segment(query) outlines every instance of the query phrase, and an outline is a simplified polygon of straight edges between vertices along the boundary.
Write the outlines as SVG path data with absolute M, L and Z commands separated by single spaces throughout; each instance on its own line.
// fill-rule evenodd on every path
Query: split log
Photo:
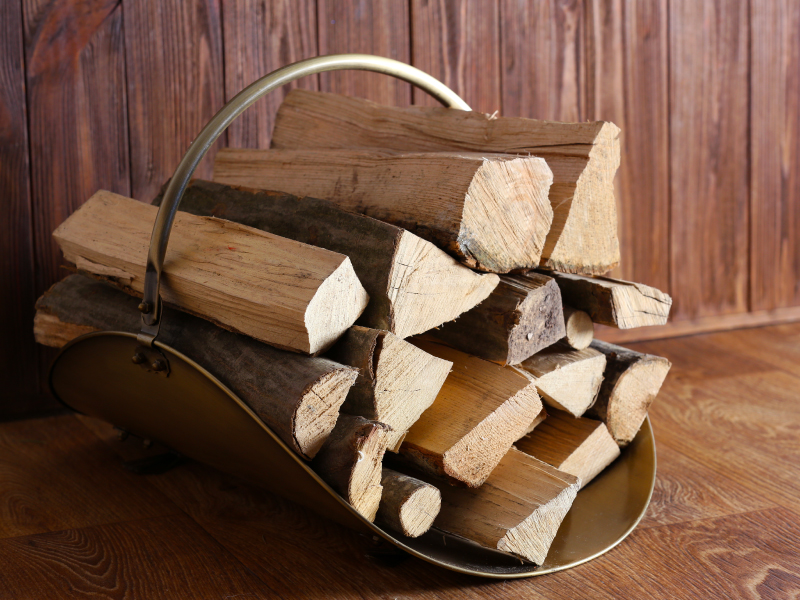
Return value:
M 553 175 L 544 160 L 533 157 L 461 153 L 432 153 L 398 154 L 376 151 L 223 149 L 215 156 L 214 181 L 263 189 L 277 189 L 299 196 L 309 196 L 330 201 L 348 211 L 361 213 L 405 228 L 445 250 L 470 267 L 485 271 L 504 273 L 516 269 L 532 268 L 538 265 L 546 236 L 553 220 L 553 212 L 547 198 Z
M 560 525 L 572 504 L 580 486 L 578 479 L 520 451 L 511 449 L 503 458 L 483 485 L 478 488 L 441 486 L 442 508 L 434 524 L 436 528 L 473 541 L 485 547 L 511 553 L 539 565 L 543 563 Z
M 533 383 L 514 371 L 439 344 L 413 339 L 414 344 L 428 353 L 453 363 L 453 368 L 432 405 L 409 430 L 400 450 L 401 456 L 418 468 L 434 475 L 449 477 L 476 488 L 482 484 L 516 440 L 523 436 L 540 411 L 542 406 Z
M 631 442 L 641 427 L 650 406 L 655 399 L 671 366 L 670 360 L 662 357 L 640 353 L 595 339 L 590 348 L 603 354 L 607 360 L 603 381 L 596 402 L 586 414 L 603 421 L 618 444 L 623 447 Z
M 387 435 L 387 448 L 396 453 L 409 428 L 434 401 L 452 366 L 451 362 L 440 359 L 395 336 L 389 332 L 355 326 L 346 332 L 326 355 L 334 361 L 359 368 L 360 374 L 341 408 L 342 412 L 380 421 L 392 429 Z
M 525 277 L 513 276 L 502 276 L 499 284 L 486 300 L 463 314 L 455 321 L 443 325 L 440 329 L 430 332 L 430 336 L 453 347 L 478 357 L 505 365 L 518 364 L 536 352 L 553 344 L 565 335 L 565 322 L 559 288 L 551 278 L 535 273 Z
M 528 434 L 535 430 L 536 427 L 546 420 L 548 413 L 545 406 L 542 406 L 542 408 L 535 418 L 528 427 L 525 433 Z
M 357 370 L 325 358 L 309 357 L 276 349 L 245 336 L 222 329 L 207 321 L 166 307 L 163 312 L 159 335 L 160 340 L 199 363 L 236 394 L 293 450 L 307 460 L 313 458 L 335 425 L 340 407 L 357 376 Z M 61 347 L 79 335 L 102 330 L 138 332 L 140 325 L 139 300 L 105 283 L 79 275 L 72 275 L 53 286 L 37 301 L 34 328 L 36 340 L 44 345 Z
M 349 415 L 340 415 L 335 427 L 310 465 L 318 475 L 370 522 L 374 521 L 380 502 L 382 493 L 381 476 L 383 456 L 386 448 L 386 435 L 389 426 L 360 417 Z
M 620 262 L 613 180 L 620 161 L 619 130 L 613 123 L 603 122 L 562 123 L 510 117 L 490 117 L 486 114 L 433 107 L 398 108 L 379 105 L 366 100 L 326 93 L 292 90 L 279 108 L 272 137 L 272 147 L 281 149 L 360 148 L 384 149 L 406 152 L 449 152 L 456 151 L 531 154 L 545 159 L 553 174 L 549 197 L 554 213 L 553 224 L 547 236 L 541 262 L 543 267 L 566 272 L 602 275 Z
M 283 238 L 235 223 L 177 212 L 166 255 L 160 294 L 165 302 L 237 332 L 243 333 L 276 347 L 312 354 L 325 350 L 357 319 L 367 305 L 368 297 L 346 256 Z M 57 228 L 53 235 L 67 260 L 94 274 L 109 276 L 108 267 L 125 273 L 124 281 L 131 293 L 143 293 L 146 261 L 157 208 L 105 191 L 99 191 Z
M 603 373 L 606 366 L 606 358 L 602 353 L 595 349 L 574 350 L 562 341 L 530 357 L 515 368 L 533 381 L 544 402 L 557 409 L 565 411 L 577 417 L 582 415 L 595 402 L 603 379 Z
M 383 487 L 380 504 L 377 515 L 378 520 L 392 529 L 399 532 L 408 537 L 416 538 L 428 531 L 441 508 L 441 494 L 438 488 L 423 481 L 383 467 L 381 483 Z
M 188 187 L 180 204 L 180 210 L 201 216 L 214 216 L 239 223 L 277 235 L 330 250 L 348 256 L 360 281 L 370 296 L 369 304 L 357 322 L 362 325 L 389 331 L 402 338 L 429 330 L 455 318 L 485 299 L 498 283 L 497 275 L 475 273 L 429 242 L 402 228 L 362 215 L 347 212 L 326 201 L 309 198 L 300 198 L 279 192 L 270 192 L 229 186 L 212 182 L 196 180 Z
M 620 448 L 610 434 L 605 424 L 600 421 L 581 417 L 575 417 L 562 411 L 550 410 L 547 420 L 531 433 L 520 440 L 515 445 L 517 449 L 540 460 L 562 471 L 578 477 L 582 488 L 619 456 Z
M 588 314 L 582 310 L 578 310 L 568 306 L 564 306 L 563 311 L 565 327 L 565 332 L 564 341 L 572 348 L 576 350 L 582 350 L 586 348 L 591 344 L 594 334 L 594 329 L 593 322 Z
M 664 325 L 667 321 L 672 302 L 669 295 L 655 288 L 641 284 L 605 277 L 587 277 L 576 275 L 552 272 L 546 273 L 555 278 L 565 303 L 589 314 L 593 322 L 624 329 L 655 325 Z

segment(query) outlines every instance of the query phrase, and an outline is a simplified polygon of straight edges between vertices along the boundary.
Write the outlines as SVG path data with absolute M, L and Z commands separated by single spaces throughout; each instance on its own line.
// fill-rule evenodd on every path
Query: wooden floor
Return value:
M 667 356 L 675 365 L 652 412 L 659 462 L 656 492 L 645 520 L 625 542 L 605 556 L 566 572 L 524 580 L 498 582 L 458 575 L 374 546 L 370 540 L 230 477 L 198 464 L 187 463 L 161 475 L 133 475 L 120 462 L 142 452 L 135 441 L 117 442 L 104 425 L 69 415 L 0 424 L 0 598 L 290 598 L 670 598 L 797 598 L 800 593 L 800 325 L 796 324 L 630 345 L 640 350 Z

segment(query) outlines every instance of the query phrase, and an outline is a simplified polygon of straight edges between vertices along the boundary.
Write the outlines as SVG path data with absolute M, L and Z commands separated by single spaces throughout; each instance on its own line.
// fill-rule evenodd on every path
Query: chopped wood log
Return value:
M 551 278 L 536 273 L 525 277 L 503 276 L 499 284 L 487 299 L 452 322 L 444 324 L 440 329 L 430 332 L 430 336 L 453 347 L 478 357 L 505 365 L 517 364 L 542 349 L 553 344 L 566 334 L 559 288 Z
M 359 368 L 360 374 L 341 408 L 342 412 L 380 421 L 392 429 L 387 435 L 387 449 L 396 453 L 409 428 L 434 401 L 452 366 L 451 362 L 436 357 L 386 331 L 354 326 L 345 333 L 326 355 L 337 362 Z
M 565 332 L 564 341 L 572 348 L 576 350 L 582 350 L 586 348 L 591 344 L 594 334 L 594 329 L 593 322 L 587 313 L 568 306 L 564 306 L 563 311 L 565 326 Z
M 416 538 L 429 530 L 441 508 L 441 494 L 438 488 L 423 481 L 387 468 L 383 468 L 381 483 L 383 487 L 380 504 L 377 515 L 378 521 L 408 537 Z
M 562 273 L 546 272 L 555 278 L 565 303 L 589 314 L 593 322 L 624 329 L 655 325 L 664 325 L 667 321 L 672 301 L 669 295 L 655 288 L 641 284 L 605 277 L 587 277 Z
M 515 441 L 522 437 L 541 410 L 542 405 L 533 383 L 517 372 L 439 344 L 415 339 L 413 343 L 426 352 L 453 363 L 453 368 L 432 405 L 409 430 L 400 449 L 401 456 L 418 468 L 434 475 L 449 477 L 476 488 L 482 484 Z
M 582 417 L 575 417 L 560 410 L 551 410 L 545 422 L 515 444 L 517 449 L 540 460 L 562 471 L 578 477 L 582 488 L 620 455 L 620 449 L 603 422 Z
M 326 349 L 357 319 L 367 305 L 368 297 L 346 256 L 283 238 L 235 223 L 177 212 L 166 256 L 160 294 L 165 302 L 214 322 L 233 331 L 240 332 L 277 347 L 315 355 Z M 67 260 L 94 274 L 109 276 L 108 267 L 125 273 L 126 289 L 135 294 L 143 293 L 146 259 L 157 208 L 105 191 L 98 191 L 53 233 Z
M 386 448 L 386 436 L 388 426 L 362 417 L 342 414 L 339 418 L 334 428 L 311 464 L 316 473 L 370 522 L 374 521 L 380 502 L 382 493 L 381 476 L 383 456 Z
M 589 349 L 601 352 L 607 359 L 603 382 L 595 404 L 587 411 L 587 415 L 602 420 L 617 443 L 623 448 L 632 441 L 642 425 L 650 406 L 655 399 L 671 366 L 670 360 L 662 357 L 641 353 L 595 339 Z
M 547 419 L 548 413 L 545 406 L 541 406 L 543 407 L 528 427 L 525 433 L 528 434 L 532 432 L 539 425 Z
M 362 325 L 389 331 L 402 338 L 429 330 L 455 318 L 485 299 L 498 283 L 498 275 L 475 273 L 429 242 L 402 228 L 362 215 L 347 212 L 327 201 L 310 198 L 300 198 L 280 192 L 270 192 L 229 186 L 212 182 L 196 180 L 188 187 L 179 208 L 194 215 L 219 217 L 284 237 L 330 250 L 348 256 L 360 281 L 370 296 L 369 304 L 357 322 Z
M 457 151 L 530 154 L 544 158 L 553 173 L 553 183 L 548 196 L 554 212 L 553 224 L 547 236 L 541 262 L 543 267 L 560 271 L 587 274 L 603 274 L 619 263 L 619 249 L 613 181 L 620 161 L 619 128 L 607 122 L 562 123 L 510 117 L 491 117 L 485 114 L 434 107 L 397 108 L 379 105 L 366 100 L 326 93 L 292 90 L 280 106 L 272 136 L 272 147 L 281 149 L 360 148 L 384 149 L 406 152 L 444 152 Z
M 558 343 L 530 357 L 515 368 L 533 381 L 544 402 L 557 409 L 566 411 L 576 417 L 581 416 L 596 400 L 603 378 L 603 373 L 606 366 L 605 356 L 600 352 L 591 348 L 576 351 L 563 342 Z
M 483 546 L 513 554 L 539 565 L 543 563 L 554 538 L 578 491 L 581 482 L 574 476 L 558 470 L 537 459 L 512 448 L 503 458 L 482 486 L 478 488 L 441 486 L 442 508 L 434 524 L 436 528 L 473 541 Z
M 538 266 L 545 239 L 553 220 L 553 212 L 548 200 L 552 174 L 543 158 L 461 153 L 432 153 L 398 154 L 376 151 L 223 149 L 215 156 L 214 181 L 263 189 L 276 189 L 300 196 L 309 196 L 330 201 L 348 211 L 361 213 L 405 228 L 445 250 L 467 265 L 480 270 L 501 273 Z
M 358 374 L 357 370 L 325 358 L 309 357 L 272 348 L 248 337 L 222 329 L 207 321 L 170 308 L 164 308 L 159 335 L 160 340 L 199 363 L 235 393 L 294 451 L 307 460 L 313 458 L 335 425 L 340 407 Z M 139 300 L 106 283 L 90 279 L 82 275 L 72 275 L 53 286 L 37 301 L 34 331 L 37 341 L 48 346 L 61 347 L 79 335 L 100 330 L 138 332 L 140 324 Z

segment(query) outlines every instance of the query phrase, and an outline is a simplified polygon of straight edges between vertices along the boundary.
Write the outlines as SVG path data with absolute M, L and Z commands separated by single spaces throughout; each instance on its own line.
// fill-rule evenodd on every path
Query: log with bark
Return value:
M 285 149 L 356 148 L 386 149 L 407 152 L 449 152 L 456 151 L 531 154 L 545 158 L 554 175 L 549 197 L 554 213 L 553 224 L 546 238 L 541 264 L 546 268 L 585 274 L 603 274 L 619 263 L 616 208 L 613 181 L 620 161 L 619 130 L 614 124 L 605 122 L 562 123 L 510 117 L 491 117 L 485 114 L 433 107 L 398 108 L 379 105 L 366 100 L 325 93 L 293 90 L 280 105 L 272 138 L 272 147 Z
M 601 352 L 607 359 L 603 382 L 595 404 L 587 411 L 587 415 L 602 420 L 617 443 L 623 447 L 631 442 L 641 427 L 650 406 L 655 399 L 671 366 L 670 360 L 662 357 L 641 353 L 595 339 L 589 349 Z
M 595 402 L 602 382 L 606 359 L 602 352 L 593 349 L 575 350 L 568 346 L 565 342 L 561 341 L 527 359 L 515 368 L 533 381 L 544 402 L 550 406 L 568 412 L 574 416 L 581 416 Z
M 401 456 L 418 468 L 434 475 L 449 477 L 473 487 L 481 485 L 516 440 L 523 436 L 542 408 L 535 386 L 525 377 L 511 369 L 477 358 L 443 345 L 415 339 L 413 343 L 428 353 L 453 363 L 453 368 L 432 405 L 409 430 L 400 450 Z
M 434 401 L 452 366 L 450 361 L 440 359 L 385 331 L 355 326 L 343 335 L 326 355 L 334 361 L 359 368 L 360 374 L 341 408 L 342 412 L 380 421 L 392 429 L 387 435 L 387 449 L 396 453 L 409 428 Z
M 381 477 L 383 456 L 385 451 L 388 428 L 385 424 L 351 415 L 340 415 L 334 428 L 310 465 L 317 474 L 359 512 L 366 520 L 374 521 L 380 503 L 382 492 Z
M 655 288 L 641 284 L 605 277 L 587 277 L 563 273 L 547 272 L 547 274 L 555 278 L 565 303 L 589 314 L 593 322 L 624 329 L 655 325 L 664 325 L 667 321 L 672 302 L 669 295 Z
M 593 322 L 587 313 L 568 306 L 564 306 L 563 311 L 565 327 L 565 332 L 564 341 L 572 348 L 576 350 L 582 350 L 586 348 L 591 344 L 594 334 L 594 329 Z
M 552 278 L 539 274 L 532 274 L 526 277 L 514 276 L 502 276 L 500 283 L 487 299 L 474 308 L 429 334 L 433 338 L 465 352 L 504 365 L 518 364 L 535 353 L 553 344 L 566 334 L 560 291 Z
M 547 197 L 553 175 L 544 160 L 533 157 L 462 153 L 430 153 L 396 154 L 383 151 L 222 149 L 215 157 L 214 181 L 263 189 L 276 189 L 299 196 L 309 196 L 330 201 L 348 211 L 361 213 L 403 227 L 432 242 L 469 266 L 484 271 L 503 273 L 516 269 L 533 268 L 539 264 L 545 239 L 553 221 L 553 212 Z
M 379 522 L 408 537 L 416 538 L 428 531 L 441 508 L 441 494 L 438 488 L 430 484 L 410 476 L 384 467 L 381 482 L 383 489 L 377 516 Z
M 240 332 L 277 347 L 310 354 L 323 352 L 357 319 L 367 305 L 368 295 L 358 280 L 348 257 L 231 222 L 177 212 L 165 258 L 160 294 L 164 302 L 207 319 L 233 331 Z M 99 191 L 57 228 L 53 235 L 68 260 L 89 273 L 112 277 L 133 294 L 143 293 L 146 261 L 157 208 L 107 191 Z
M 621 450 L 602 421 L 580 417 L 575 417 L 565 412 L 557 410 L 550 410 L 545 421 L 528 435 L 515 443 L 517 449 L 542 461 L 562 471 L 578 477 L 582 488 L 619 456 Z
M 208 321 L 165 307 L 159 334 L 161 341 L 199 363 L 235 393 L 293 450 L 305 459 L 313 458 L 335 425 L 340 407 L 358 374 L 357 370 L 325 358 L 305 356 L 272 348 L 246 336 L 221 329 Z M 79 335 L 104 330 L 138 332 L 141 325 L 137 299 L 106 283 L 80 275 L 72 275 L 53 286 L 37 301 L 34 331 L 37 342 L 48 346 L 61 347 Z
M 402 228 L 366 216 L 348 212 L 327 201 L 310 198 L 299 198 L 288 194 L 235 187 L 196 179 L 187 189 L 180 204 L 180 210 L 201 216 L 214 216 L 239 223 L 277 235 L 330 250 L 348 256 L 359 279 L 370 296 L 369 304 L 357 322 L 362 325 L 389 331 L 402 338 L 421 333 L 455 318 L 484 300 L 499 282 L 497 275 L 475 273 L 429 242 Z

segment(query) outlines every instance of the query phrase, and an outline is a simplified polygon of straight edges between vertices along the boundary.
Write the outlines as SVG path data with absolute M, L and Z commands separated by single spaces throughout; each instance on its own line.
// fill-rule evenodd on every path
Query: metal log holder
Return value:
M 242 477 L 354 529 L 382 539 L 423 560 L 462 573 L 495 578 L 520 578 L 550 573 L 581 564 L 612 549 L 632 531 L 644 515 L 654 488 L 656 466 L 655 445 L 649 419 L 619 458 L 579 494 L 561 526 L 544 564 L 538 567 L 504 553 L 490 550 L 434 529 L 416 539 L 407 538 L 368 522 L 312 471 L 307 463 L 294 454 L 241 399 L 201 365 L 157 340 L 161 316 L 160 282 L 170 231 L 183 194 L 196 167 L 222 132 L 245 110 L 263 95 L 300 77 L 335 70 L 365 70 L 388 74 L 417 86 L 449 108 L 470 110 L 468 105 L 440 81 L 411 66 L 388 58 L 357 54 L 339 54 L 303 60 L 270 73 L 241 91 L 210 120 L 187 150 L 168 186 L 155 221 L 148 255 L 143 298 L 139 308 L 143 316 L 140 333 L 114 331 L 89 333 L 72 341 L 62 349 L 50 369 L 49 384 L 55 397 L 72 409 L 109 422 L 139 437 L 156 441 L 188 457 Z

